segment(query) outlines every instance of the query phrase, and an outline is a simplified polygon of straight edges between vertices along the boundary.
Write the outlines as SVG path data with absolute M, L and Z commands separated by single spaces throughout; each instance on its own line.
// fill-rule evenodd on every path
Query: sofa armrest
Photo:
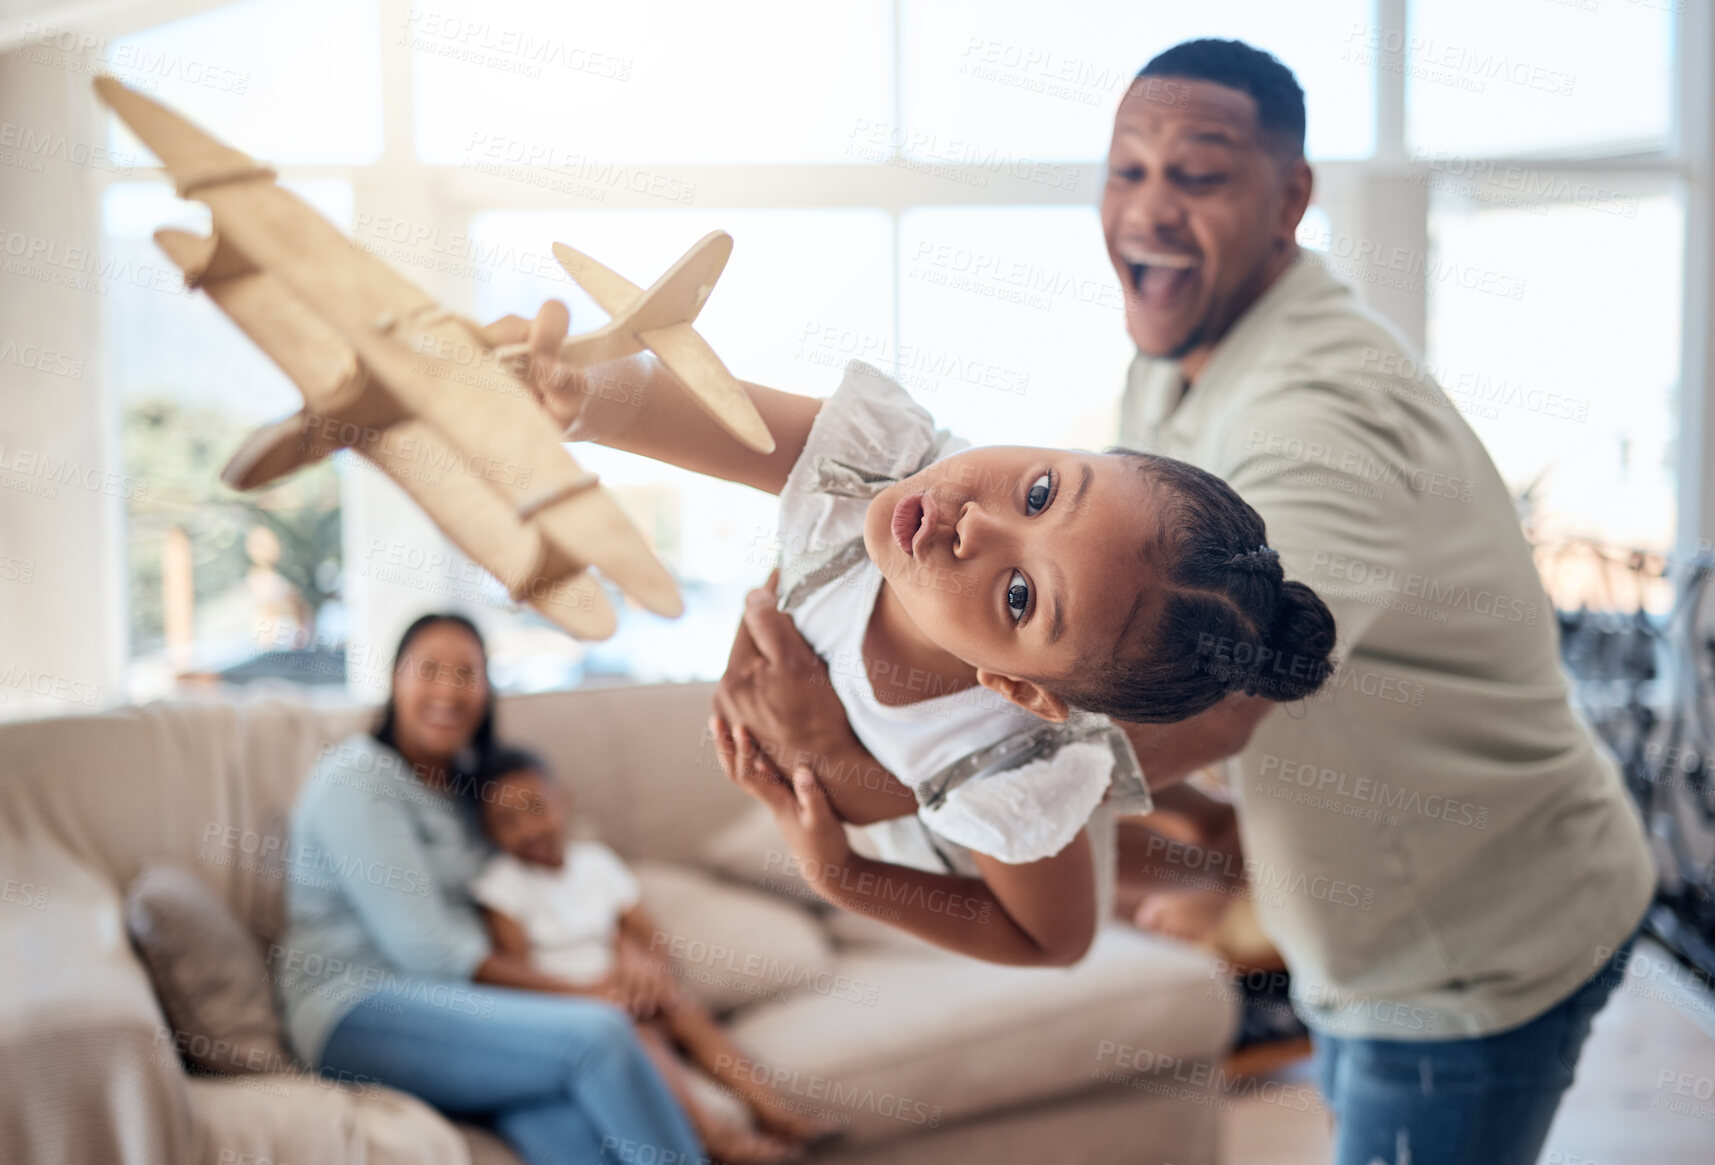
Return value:
M 178 1055 L 145 973 L 129 948 L 115 891 L 64 849 L 0 835 L 0 953 L 0 1144 L 0 1160 L 151 1162 L 186 1160 L 190 1144 L 189 1109 Z

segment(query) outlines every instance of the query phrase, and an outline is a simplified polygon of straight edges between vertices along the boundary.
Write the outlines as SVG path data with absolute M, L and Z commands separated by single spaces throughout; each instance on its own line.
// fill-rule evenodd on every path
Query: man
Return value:
M 1321 1084 L 1337 1117 L 1337 1165 L 1534 1162 L 1593 1019 L 1616 982 L 1655 881 L 1641 829 L 1613 768 L 1569 706 L 1552 614 L 1504 485 L 1475 435 L 1399 338 L 1294 241 L 1311 192 L 1302 90 L 1274 57 L 1236 41 L 1192 41 L 1164 52 L 1145 67 L 1117 111 L 1101 214 L 1108 252 L 1126 291 L 1126 328 L 1138 347 L 1122 406 L 1123 443 L 1190 461 L 1223 477 L 1262 514 L 1289 575 L 1314 587 L 1336 614 L 1343 662 L 1323 696 L 1282 711 L 1238 694 L 1181 725 L 1128 729 L 1153 787 L 1231 755 L 1248 880 L 1263 924 L 1293 971 L 1295 1003 L 1315 1035 Z M 722 727 L 786 750 L 849 760 L 857 755 L 806 647 L 765 603 L 752 603 L 716 703 Z M 1266 650 L 1266 644 L 1210 644 L 1215 663 Z M 799 822 L 776 811 L 789 836 Z

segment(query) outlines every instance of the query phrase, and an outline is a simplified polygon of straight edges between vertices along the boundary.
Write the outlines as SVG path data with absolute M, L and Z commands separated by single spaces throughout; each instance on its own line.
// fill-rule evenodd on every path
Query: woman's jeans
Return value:
M 1335 1165 L 1529 1165 L 1536 1162 L 1561 1099 L 1571 1080 L 1593 1020 L 1623 977 L 1636 935 L 1632 936 L 1589 981 L 1544 1014 L 1519 1027 L 1484 1037 L 1435 1041 L 1364 1039 L 1315 1034 L 1316 1066 L 1320 1087 L 1336 1119 Z
M 493 1126 L 529 1165 L 593 1165 L 598 1162 L 649 1162 L 653 1165 L 688 1165 L 704 1161 L 698 1138 L 639 1043 L 630 1019 L 617 1009 L 589 999 L 461 984 L 457 1007 L 396 994 L 378 992 L 357 1005 L 335 1027 L 322 1054 L 322 1071 L 373 1080 L 412 1094 L 451 1116 L 491 1116 Z

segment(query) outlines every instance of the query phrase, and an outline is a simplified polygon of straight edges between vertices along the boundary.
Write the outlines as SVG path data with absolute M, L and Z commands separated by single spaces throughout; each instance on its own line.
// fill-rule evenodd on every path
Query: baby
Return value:
M 490 327 L 496 342 L 529 340 L 532 385 L 569 440 L 592 440 L 779 495 L 779 604 L 827 667 L 857 743 L 873 762 L 858 780 L 807 770 L 795 791 L 804 815 L 778 799 L 767 767 L 717 719 L 711 726 L 725 766 L 747 789 L 768 800 L 813 888 L 840 907 L 885 915 L 893 925 L 943 947 L 993 962 L 1061 966 L 1079 960 L 1092 942 L 1112 889 L 1114 816 L 1150 808 L 1126 735 L 1106 720 L 1169 723 L 1199 715 L 1235 693 L 1285 703 L 1313 694 L 1329 674 L 1336 634 L 1331 613 L 1308 586 L 1286 579 L 1261 517 L 1222 481 L 1186 463 L 1144 454 L 1019 447 L 976 448 L 936 427 L 927 411 L 882 372 L 855 360 L 827 400 L 745 384 L 777 444 L 769 454 L 747 449 L 712 421 L 648 355 L 577 369 L 557 359 L 569 320 L 564 305 L 549 301 L 531 323 L 511 317 Z M 862 854 L 811 803 L 824 795 L 841 821 L 866 827 Z M 838 740 L 811 765 L 829 771 L 847 743 Z
M 627 1010 L 637 1022 L 641 1040 L 688 1114 L 711 1157 L 734 1165 L 795 1160 L 806 1145 L 829 1138 L 836 1130 L 798 1115 L 782 1097 L 733 1068 L 748 1061 L 706 1009 L 679 990 L 668 965 L 648 953 L 657 930 L 642 909 L 639 883 L 619 857 L 599 841 L 565 841 L 565 799 L 540 760 L 522 750 L 500 749 L 488 763 L 481 785 L 484 830 L 499 850 L 472 885 L 472 894 L 481 906 L 496 950 L 530 959 L 537 969 L 564 981 L 567 993 L 601 998 Z M 760 1131 L 737 1128 L 713 1115 L 691 1094 L 681 1052 L 746 1102 Z

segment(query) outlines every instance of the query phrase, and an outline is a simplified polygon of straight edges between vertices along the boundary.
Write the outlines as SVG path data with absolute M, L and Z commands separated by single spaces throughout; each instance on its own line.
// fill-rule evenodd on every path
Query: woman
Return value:
M 407 628 L 397 651 L 389 699 L 373 733 L 351 737 L 323 755 L 293 809 L 286 928 L 274 969 L 291 1043 L 300 1058 L 330 1075 L 398 1087 L 452 1115 L 485 1117 L 530 1165 L 568 1165 L 621 1157 L 679 1163 L 703 1160 L 693 1129 L 638 1044 L 629 1016 L 604 1002 L 570 996 L 567 984 L 532 969 L 524 959 L 492 948 L 467 886 L 491 851 L 480 830 L 472 778 L 493 743 L 493 703 L 481 637 L 470 621 L 456 615 L 426 615 Z

